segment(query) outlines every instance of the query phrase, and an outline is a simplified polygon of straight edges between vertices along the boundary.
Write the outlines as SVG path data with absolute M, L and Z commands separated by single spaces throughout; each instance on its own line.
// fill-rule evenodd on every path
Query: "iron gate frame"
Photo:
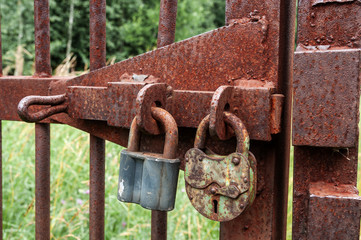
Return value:
M 287 221 L 288 171 L 289 167 L 291 123 L 293 63 L 293 58 L 295 35 L 296 0 L 273 0 L 269 1 L 259 0 L 250 1 L 234 0 L 226 0 L 226 26 L 256 17 L 257 21 L 264 19 L 267 23 L 268 28 L 264 30 L 265 39 L 262 40 L 266 47 L 263 57 L 266 62 L 265 78 L 274 83 L 276 93 L 285 95 L 281 127 L 282 131 L 278 134 L 272 136 L 272 141 L 268 142 L 252 140 L 251 149 L 255 154 L 260 166 L 258 182 L 260 186 L 258 190 L 256 200 L 252 208 L 241 216 L 229 222 L 221 223 L 220 228 L 220 239 L 285 239 Z M 0 56 L 1 73 L 0 82 L 0 105 L 3 109 L 0 119 L 5 120 L 19 120 L 18 116 L 14 114 L 15 106 L 22 97 L 29 95 L 48 95 L 48 90 L 56 87 L 57 83 L 70 81 L 72 78 L 53 77 L 51 73 L 50 56 L 50 37 L 49 4 L 48 0 L 34 0 L 35 47 L 35 76 L 7 77 L 2 76 L 2 56 Z M 65 123 L 90 132 L 90 192 L 89 239 L 104 239 L 104 193 L 105 183 L 104 179 L 105 163 L 105 139 L 110 140 L 112 131 L 118 131 L 118 127 L 109 127 L 105 122 L 84 121 L 80 122 L 67 119 Z M 36 208 L 36 239 L 50 239 L 50 123 L 64 123 L 60 118 L 51 118 L 35 124 L 36 142 L 36 206 L 43 206 Z M 96 75 L 96 70 L 103 71 L 106 60 L 106 34 L 105 30 L 106 18 L 106 0 L 90 0 L 90 70 Z M 157 48 L 164 47 L 174 42 L 175 27 L 177 11 L 177 0 L 161 0 Z M 152 211 L 152 239 L 166 239 L 166 220 L 167 216 L 165 212 Z M 297 169 L 303 167 L 297 165 L 299 160 L 310 156 L 314 158 L 319 156 L 306 147 L 296 147 L 295 153 L 296 167 L 295 176 L 300 177 L 308 167 L 299 173 Z M 11 96 L 5 101 L 3 97 L 5 89 L 18 89 L 22 84 L 29 87 Z M 183 142 L 192 142 L 192 131 L 182 129 L 184 134 Z M 297 199 L 299 185 L 295 184 L 296 204 L 304 204 L 309 198 Z M 302 18 L 298 25 L 301 34 L 304 30 L 304 24 L 309 23 Z M 294 237 L 298 238 L 297 228 L 298 220 L 294 220 Z M 294 213 L 299 216 L 304 209 L 299 211 L 296 206 Z M 351 155 L 357 157 L 357 149 L 352 151 Z M 351 180 L 352 184 L 356 185 L 354 173 Z M 118 140 L 124 142 L 127 134 L 120 134 L 124 139 Z M 301 9 L 313 6 L 300 5 Z M 324 0 L 321 4 L 327 5 L 329 1 Z M 313 2 L 309 0 L 302 3 L 307 4 Z M 219 86 L 211 86 L 214 90 Z M 0 51 L 1 49 L 1 34 L 0 36 Z M 9 106 L 4 108 L 4 102 Z M 1 225 L 1 236 L 2 240 L 2 222 Z M 225 81 L 224 85 L 231 84 Z

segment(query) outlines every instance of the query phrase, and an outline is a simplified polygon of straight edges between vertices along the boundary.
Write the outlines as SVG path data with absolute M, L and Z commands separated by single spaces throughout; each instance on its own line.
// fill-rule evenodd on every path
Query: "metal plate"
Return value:
M 361 214 L 361 197 L 358 196 L 358 192 L 355 186 L 351 185 L 342 185 L 336 186 L 332 183 L 317 182 L 319 183 L 312 183 L 310 190 L 310 195 L 308 215 L 308 235 L 307 239 L 338 239 L 359 240 L 360 225 L 359 223 Z
M 294 77 L 293 90 L 294 97 L 293 106 L 293 145 L 301 145 L 331 147 L 352 147 L 356 145 L 358 137 L 358 116 L 360 80 L 359 76 L 360 62 L 360 50 L 353 50 L 348 50 L 305 51 L 295 53 Z

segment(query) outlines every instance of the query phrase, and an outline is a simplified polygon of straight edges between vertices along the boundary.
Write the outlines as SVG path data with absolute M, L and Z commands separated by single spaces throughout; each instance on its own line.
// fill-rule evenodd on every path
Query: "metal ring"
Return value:
M 231 126 L 235 133 L 237 141 L 237 145 L 236 152 L 240 153 L 245 152 L 249 150 L 250 141 L 248 132 L 245 127 L 241 120 L 235 115 L 231 113 L 227 112 L 223 112 L 224 121 L 229 125 Z M 210 115 L 207 115 L 201 122 L 197 130 L 194 146 L 194 148 L 204 149 L 206 141 L 206 137 L 207 131 L 209 128 L 209 121 Z
M 29 122 L 38 122 L 46 118 L 58 113 L 65 112 L 67 109 L 67 104 L 63 104 L 66 100 L 66 93 L 61 95 L 49 96 L 28 96 L 24 98 L 19 102 L 18 107 L 18 114 L 20 118 L 24 121 Z M 35 113 L 29 113 L 29 107 L 32 105 L 50 105 L 52 106 Z
M 163 151 L 163 157 L 169 159 L 175 159 L 178 148 L 177 149 L 178 143 L 178 129 L 177 124 L 172 115 L 167 111 L 161 108 L 155 107 L 151 107 L 151 115 L 157 122 L 161 123 L 165 132 L 165 143 Z M 140 137 L 140 127 L 137 123 L 137 117 L 135 117 L 132 122 L 130 130 L 129 138 L 128 143 L 128 151 L 139 151 Z

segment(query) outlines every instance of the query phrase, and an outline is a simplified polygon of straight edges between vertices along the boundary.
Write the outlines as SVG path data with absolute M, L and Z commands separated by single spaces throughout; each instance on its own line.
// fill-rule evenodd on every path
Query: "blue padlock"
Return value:
M 173 117 L 166 111 L 160 108 L 154 108 L 152 112 L 155 119 L 160 121 L 164 127 L 165 133 L 165 142 L 163 154 L 150 153 L 146 152 L 139 152 L 140 130 L 135 117 L 131 125 L 127 149 L 121 152 L 119 173 L 118 190 L 118 200 L 124 202 L 136 203 L 147 209 L 163 211 L 169 211 L 173 210 L 175 202 L 179 170 L 180 160 L 176 158 L 176 154 L 178 142 L 178 130 L 177 125 Z

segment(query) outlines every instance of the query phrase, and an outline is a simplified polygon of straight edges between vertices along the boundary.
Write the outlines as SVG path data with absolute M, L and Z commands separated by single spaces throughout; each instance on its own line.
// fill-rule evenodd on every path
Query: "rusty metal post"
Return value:
M 36 176 L 35 184 L 36 188 L 35 197 L 36 201 L 35 205 L 36 231 L 36 240 L 42 239 L 46 240 L 50 239 L 50 125 L 48 124 L 37 123 L 35 126 L 35 142 L 36 154 L 35 158 Z M 50 52 L 50 31 L 49 8 L 49 4 L 48 0 L 34 0 L 34 13 L 35 35 L 35 72 L 34 77 L 51 77 Z
M 298 34 L 297 49 L 295 53 L 294 75 L 293 124 L 294 164 L 293 218 L 293 239 L 359 239 L 360 229 L 360 212 L 361 198 L 356 187 L 357 181 L 358 147 L 359 131 L 358 127 L 359 119 L 359 101 L 360 95 L 361 37 L 360 32 L 361 6 L 359 1 L 311 0 L 299 1 L 298 12 Z
M 49 4 L 48 0 L 34 0 L 34 13 L 35 35 L 35 46 L 36 44 L 35 53 L 35 59 L 36 63 L 35 68 L 35 77 L 51 77 L 50 52 L 50 29 L 49 8 Z
M 50 239 L 50 125 L 48 124 L 37 123 L 35 126 L 35 132 L 36 136 L 35 140 L 36 150 L 36 172 L 35 170 L 36 180 L 35 196 L 36 202 L 35 208 L 36 222 L 36 240 L 42 239 L 46 240 Z
M 292 81 L 292 56 L 294 44 L 295 0 L 269 1 L 264 1 L 258 0 L 254 1 L 226 0 L 226 24 L 230 24 L 238 19 L 246 19 L 255 16 L 254 19 L 266 19 L 269 24 L 265 38 L 265 42 L 271 42 L 268 60 L 266 75 L 271 76 L 276 76 L 277 93 L 282 93 L 285 97 L 285 106 L 282 121 L 282 129 L 280 134 L 272 137 L 271 143 L 252 141 L 250 150 L 256 155 L 258 169 L 258 180 L 257 195 L 255 201 L 250 209 L 234 220 L 227 222 L 221 223 L 220 230 L 220 239 L 286 239 L 287 211 L 288 177 L 290 142 L 291 90 L 290 86 Z
M 90 135 L 90 189 L 89 222 L 89 239 L 94 240 L 100 240 L 104 239 L 104 221 L 105 175 L 105 140 L 92 135 Z M 104 67 L 106 64 L 106 0 L 90 0 L 89 4 L 90 12 L 90 70 L 92 71 Z
M 158 34 L 157 47 L 159 48 L 170 44 L 174 42 L 176 25 L 177 9 L 177 0 L 161 0 L 160 5 L 160 12 L 159 19 Z M 163 240 L 167 239 L 167 211 L 157 211 L 153 210 L 151 216 L 151 240 Z
M 162 47 L 173 43 L 175 39 L 176 22 L 177 12 L 177 0 L 161 0 L 160 7 L 159 22 L 158 31 L 158 35 L 157 48 Z

